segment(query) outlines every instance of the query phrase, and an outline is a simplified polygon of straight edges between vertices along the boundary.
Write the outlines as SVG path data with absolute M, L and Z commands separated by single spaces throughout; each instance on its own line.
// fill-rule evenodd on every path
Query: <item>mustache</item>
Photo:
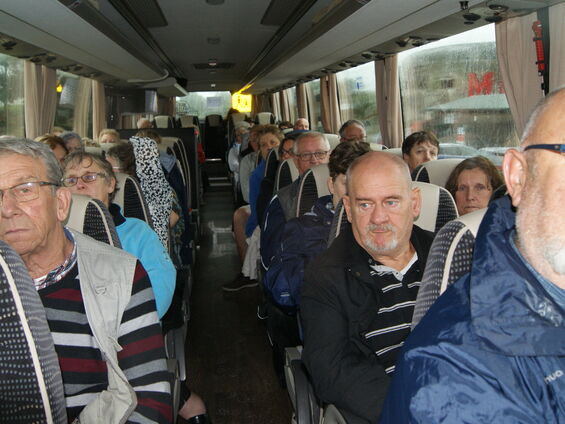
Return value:
M 392 224 L 370 224 L 366 226 L 369 231 L 390 231 L 394 233 L 397 232 Z

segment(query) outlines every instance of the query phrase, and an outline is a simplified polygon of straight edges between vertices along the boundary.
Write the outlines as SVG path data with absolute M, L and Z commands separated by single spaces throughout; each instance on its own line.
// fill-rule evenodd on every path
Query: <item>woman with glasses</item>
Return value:
M 504 183 L 501 174 L 494 164 L 486 158 L 481 156 L 477 156 L 465 160 L 458 164 L 449 177 L 446 183 L 446 188 L 452 195 L 455 200 L 459 215 L 463 215 L 488 206 L 489 201 L 493 192 Z

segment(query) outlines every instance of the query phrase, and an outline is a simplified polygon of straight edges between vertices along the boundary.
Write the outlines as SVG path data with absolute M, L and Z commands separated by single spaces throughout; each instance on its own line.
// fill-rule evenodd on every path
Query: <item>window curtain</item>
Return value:
M 92 91 L 92 84 L 90 79 L 84 77 L 80 77 L 79 80 L 77 92 L 75 99 L 73 131 L 77 133 L 82 137 L 89 137 L 89 121 Z
M 271 102 L 272 112 L 274 115 L 277 122 L 281 121 L 282 119 L 281 115 L 280 102 L 280 92 L 276 92 L 271 94 Z
M 321 110 L 321 120 L 323 128 L 326 133 L 337 134 L 341 124 L 341 120 L 337 87 L 337 79 L 335 74 L 330 74 L 320 79 L 320 94 L 321 102 L 320 106 Z
M 557 40 L 550 44 L 550 51 L 549 88 L 552 91 L 565 85 L 565 46 L 563 41 L 565 40 L 565 2 L 549 7 L 549 18 L 550 40 Z
M 25 122 L 25 129 L 26 137 L 32 139 L 51 131 L 54 123 L 57 102 L 56 85 L 56 70 L 27 61 L 24 61 L 24 88 Z
M 304 118 L 311 122 L 311 118 L 309 114 L 308 108 L 308 104 L 307 93 L 305 84 L 301 83 L 296 86 L 297 105 L 298 113 L 298 118 Z
M 377 106 L 382 143 L 390 148 L 401 147 L 403 140 L 403 129 L 399 80 L 398 73 L 398 55 L 394 55 L 375 62 L 376 84 Z
M 92 80 L 92 111 L 93 133 L 93 138 L 97 140 L 101 130 L 106 128 L 106 115 L 105 92 L 104 84 L 96 80 Z
M 282 90 L 279 95 L 281 114 L 281 120 L 284 121 L 290 121 L 291 119 L 290 105 L 289 103 L 288 94 L 287 90 Z
M 340 112 L 341 123 L 345 122 L 351 119 L 361 119 L 361 117 L 353 116 L 353 101 L 352 96 L 351 89 L 348 85 L 349 81 L 345 74 L 339 73 L 336 76 L 338 94 L 339 98 Z
M 541 88 L 542 79 L 537 72 L 535 45 L 533 39 L 532 23 L 538 19 L 536 13 L 532 13 L 522 17 L 512 18 L 499 23 L 495 27 L 497 54 L 500 72 L 503 81 L 505 92 L 518 136 L 521 136 L 531 112 L 543 95 Z

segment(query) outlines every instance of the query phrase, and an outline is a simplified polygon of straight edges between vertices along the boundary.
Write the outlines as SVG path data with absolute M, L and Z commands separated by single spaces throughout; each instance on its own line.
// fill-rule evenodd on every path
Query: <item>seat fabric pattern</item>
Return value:
M 120 248 L 122 247 L 117 232 L 113 223 L 113 219 L 105 206 L 101 202 L 96 199 L 91 199 L 92 201 L 87 206 L 83 228 L 82 232 L 98 241 L 103 242 L 112 246 Z
M 9 248 L 5 243 L 0 241 L 0 296 L 2 307 L 2 315 L 0 321 L 0 378 L 0 423 L 36 423 L 53 422 L 58 424 L 67 423 L 63 385 L 56 353 L 42 303 L 31 279 L 18 255 Z
M 144 201 L 141 189 L 136 181 L 130 177 L 126 179 L 123 187 L 124 193 L 123 193 L 124 201 L 122 213 L 126 217 L 133 217 L 145 221 L 153 228 L 151 217 Z
M 330 229 L 330 233 L 328 239 L 328 248 L 338 235 L 350 224 L 348 220 L 346 212 L 341 199 L 337 205 L 335 209 L 334 217 Z
M 277 191 L 286 186 L 291 184 L 292 182 L 292 178 L 290 170 L 288 163 L 284 162 L 280 165 L 276 187 Z
M 318 198 L 318 191 L 316 181 L 314 175 L 311 171 L 308 171 L 304 177 L 301 184 L 301 188 L 298 197 L 297 216 L 301 216 L 310 211 L 312 207 Z
M 458 213 L 453 199 L 448 191 L 444 188 L 440 188 L 439 193 L 439 204 L 437 216 L 436 221 L 436 227 L 434 232 L 437 234 L 440 229 L 446 224 L 450 221 L 458 217 Z
M 417 297 L 412 322 L 412 329 L 417 325 L 435 301 L 447 287 L 470 271 L 473 255 L 475 237 L 462 221 L 455 220 L 446 224 L 437 234 L 431 246 L 421 284 Z M 457 237 L 460 237 L 455 246 L 451 246 Z M 447 276 L 445 276 L 446 267 L 449 267 Z
M 428 172 L 426 168 L 421 165 L 420 165 L 414 169 L 412 173 L 412 180 L 415 181 L 430 183 L 430 180 Z

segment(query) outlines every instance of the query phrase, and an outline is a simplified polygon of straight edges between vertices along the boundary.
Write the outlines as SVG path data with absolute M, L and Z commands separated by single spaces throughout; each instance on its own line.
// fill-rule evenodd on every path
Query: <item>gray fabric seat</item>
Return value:
M 73 194 L 72 198 L 72 202 L 66 225 L 70 228 L 80 232 L 93 238 L 98 241 L 108 244 L 115 247 L 121 248 L 121 244 L 116 231 L 113 220 L 108 210 L 103 203 L 98 200 L 85 195 Z
M 0 300 L 2 304 L 2 318 L 0 322 L 0 378 L 0 423 L 49 423 L 62 424 L 67 422 L 63 385 L 57 357 L 43 306 L 32 280 L 19 256 L 4 242 L 0 241 Z
M 329 176 L 329 169 L 327 164 L 320 164 L 306 171 L 300 181 L 300 186 L 297 199 L 296 218 L 310 211 L 318 198 L 330 194 L 327 184 L 327 180 Z
M 275 182 L 274 193 L 278 192 L 282 188 L 290 184 L 296 180 L 299 176 L 299 172 L 292 158 L 287 159 L 280 164 L 278 169 Z
M 421 284 L 416 301 L 412 324 L 412 329 L 416 326 L 435 301 L 449 286 L 471 270 L 475 239 L 478 229 L 486 211 L 486 208 L 462 216 L 446 224 L 437 234 L 432 244 L 427 261 Z
M 444 187 L 452 171 L 458 164 L 464 160 L 463 158 L 454 158 L 450 159 L 442 159 L 426 162 L 413 169 L 412 176 L 413 181 L 417 181 L 429 183 Z
M 123 216 L 136 218 L 144 221 L 153 228 L 153 225 L 148 206 L 145 200 L 139 183 L 136 178 L 124 173 L 116 173 L 117 189 L 113 202 L 120 206 Z

